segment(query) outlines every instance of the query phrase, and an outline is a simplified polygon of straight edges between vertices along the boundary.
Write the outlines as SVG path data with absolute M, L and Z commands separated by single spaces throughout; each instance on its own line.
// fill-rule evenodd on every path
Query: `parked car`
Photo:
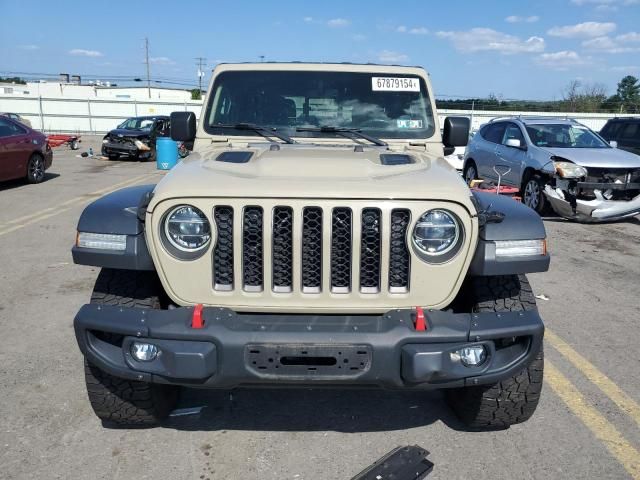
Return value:
M 8 113 L 4 112 L 6 113 L 0 113 L 0 116 L 4 116 L 10 118 L 19 122 L 29 127 L 29 128 L 33 128 L 31 122 L 27 119 L 17 114 L 13 113 Z
M 169 136 L 169 116 L 145 116 L 130 118 L 125 121 L 115 129 L 110 131 L 103 139 L 102 150 L 102 155 L 107 157 L 111 160 L 117 160 L 120 156 L 124 156 L 142 161 L 154 161 L 156 156 L 156 141 L 157 137 Z
M 444 156 L 445 160 L 455 169 L 461 174 L 463 170 L 464 160 L 464 156 L 466 147 L 455 147 L 453 153 Z
M 46 139 L 45 135 L 7 116 L 0 116 L 0 181 L 24 178 L 30 183 L 41 183 L 45 176 L 45 172 L 52 164 L 53 153 Z
M 194 151 L 156 185 L 129 187 L 98 199 L 81 213 L 73 256 L 75 263 L 101 267 L 90 303 L 83 305 L 73 321 L 77 340 L 84 357 L 88 398 L 97 416 L 109 424 L 151 425 L 166 417 L 175 405 L 179 387 L 230 388 L 249 385 L 286 386 L 382 387 L 407 390 L 446 389 L 448 402 L 464 423 L 473 428 L 504 428 L 531 418 L 540 398 L 544 365 L 542 345 L 544 327 L 525 273 L 547 271 L 549 263 L 544 224 L 535 212 L 510 198 L 472 191 L 442 158 L 444 147 L 464 146 L 468 140 L 469 118 L 447 117 L 441 137 L 429 75 L 420 67 L 295 63 L 220 64 L 216 67 L 198 126 L 193 112 L 171 113 L 172 140 L 194 143 Z
M 614 146 L 621 149 L 640 155 L 640 116 L 633 118 L 618 118 L 610 119 L 600 131 L 600 135 Z
M 566 218 L 587 222 L 614 220 L 640 214 L 640 156 L 610 146 L 596 133 L 574 120 L 567 119 L 532 117 L 510 117 L 497 119 L 483 126 L 467 147 L 465 156 L 464 177 L 467 182 L 477 178 L 497 180 L 500 172 L 503 184 L 520 188 L 523 202 L 541 214 L 550 205 L 556 213 Z

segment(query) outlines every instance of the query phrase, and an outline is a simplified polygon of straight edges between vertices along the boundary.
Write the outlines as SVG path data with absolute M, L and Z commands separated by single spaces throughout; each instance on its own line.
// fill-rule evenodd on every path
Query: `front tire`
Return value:
M 476 163 L 471 160 L 465 165 L 464 170 L 464 178 L 467 185 L 470 185 L 472 181 L 478 179 L 478 175 Z
M 528 175 L 523 183 L 521 190 L 521 197 L 523 203 L 534 210 L 541 215 L 545 213 L 547 208 L 547 201 L 544 193 L 544 189 L 546 184 L 541 176 L 536 173 Z
M 28 162 L 27 169 L 27 182 L 31 184 L 35 184 L 40 183 L 44 180 L 45 172 L 45 162 L 43 156 L 37 153 L 33 153 Z
M 154 426 L 169 415 L 177 402 L 179 389 L 174 386 L 128 380 L 113 376 L 103 371 L 85 359 L 85 379 L 89 400 L 95 413 L 103 422 L 124 426 Z M 91 299 L 92 304 L 119 306 L 130 308 L 160 309 L 162 288 L 155 272 L 141 272 L 125 270 L 102 269 L 96 281 Z M 117 344 L 122 342 L 122 336 L 103 334 L 103 340 Z
M 451 389 L 446 392 L 446 400 L 458 418 L 469 428 L 485 430 L 507 428 L 512 425 L 527 421 L 536 410 L 542 389 L 544 364 L 543 350 L 541 346 L 534 359 L 527 367 L 512 377 L 492 385 Z M 510 276 L 478 277 L 471 278 L 466 286 L 473 304 L 472 312 L 492 312 L 527 311 L 536 309 L 535 298 L 525 275 L 512 275 Z

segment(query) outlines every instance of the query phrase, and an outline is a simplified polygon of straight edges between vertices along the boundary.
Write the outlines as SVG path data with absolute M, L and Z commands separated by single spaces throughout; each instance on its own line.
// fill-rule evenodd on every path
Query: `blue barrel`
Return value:
M 168 137 L 158 137 L 156 141 L 156 155 L 157 169 L 162 170 L 169 170 L 175 166 L 179 158 L 177 142 Z

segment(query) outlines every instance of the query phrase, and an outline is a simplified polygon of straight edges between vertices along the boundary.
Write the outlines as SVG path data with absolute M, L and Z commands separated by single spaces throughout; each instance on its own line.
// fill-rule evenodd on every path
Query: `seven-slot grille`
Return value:
M 409 209 L 393 209 L 384 223 L 381 209 L 370 207 L 359 208 L 307 206 L 296 210 L 288 206 L 277 206 L 267 212 L 258 206 L 246 206 L 239 210 L 229 206 L 216 206 L 213 213 L 216 228 L 217 240 L 213 253 L 213 282 L 215 290 L 228 291 L 240 288 L 248 292 L 259 292 L 265 289 L 285 293 L 299 290 L 304 294 L 320 293 L 327 290 L 337 294 L 358 291 L 366 295 L 386 291 L 390 293 L 405 293 L 409 292 L 410 256 L 407 244 L 407 236 L 411 215 Z M 382 244 L 389 241 L 388 261 L 383 265 Z M 241 286 L 234 285 L 235 268 L 241 268 Z M 239 250 L 242 265 L 234 265 L 234 250 Z M 382 269 L 387 269 L 388 285 L 382 285 Z M 234 220 L 243 222 L 240 229 L 234 229 Z M 269 273 L 265 279 L 265 265 L 268 261 Z M 357 272 L 358 285 L 354 285 L 354 272 Z M 323 278 L 328 278 L 329 285 L 323 285 Z M 242 238 L 233 238 L 239 232 Z M 297 265 L 293 255 L 298 255 Z

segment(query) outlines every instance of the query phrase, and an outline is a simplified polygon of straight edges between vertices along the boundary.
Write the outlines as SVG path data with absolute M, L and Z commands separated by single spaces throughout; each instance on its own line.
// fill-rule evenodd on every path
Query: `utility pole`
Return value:
M 149 42 L 147 37 L 145 37 L 145 58 L 146 70 L 147 78 L 148 96 L 150 100 L 151 98 L 150 85 L 150 75 L 149 54 Z
M 206 65 L 206 58 L 202 57 L 195 57 L 196 62 L 197 60 L 198 72 L 199 92 L 202 92 L 202 80 L 204 76 L 204 72 L 203 69 Z

